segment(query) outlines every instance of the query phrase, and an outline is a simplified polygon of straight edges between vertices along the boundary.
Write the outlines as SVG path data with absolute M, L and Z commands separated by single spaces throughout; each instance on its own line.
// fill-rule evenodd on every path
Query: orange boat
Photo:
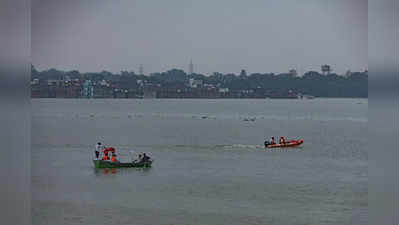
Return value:
M 297 140 L 293 140 L 287 141 L 283 144 L 269 144 L 265 143 L 265 148 L 278 148 L 291 147 L 295 147 L 301 145 L 303 142 L 303 140 L 301 139 Z

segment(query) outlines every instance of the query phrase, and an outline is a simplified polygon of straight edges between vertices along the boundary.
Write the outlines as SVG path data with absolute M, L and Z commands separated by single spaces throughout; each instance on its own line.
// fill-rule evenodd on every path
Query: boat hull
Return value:
M 93 160 L 94 167 L 97 168 L 133 168 L 131 167 L 138 168 L 148 168 L 152 166 L 152 161 L 136 163 L 134 162 L 128 163 L 130 162 L 123 163 L 125 162 L 115 162 L 100 160 Z
M 301 145 L 303 142 L 304 141 L 300 139 L 298 140 L 293 140 L 289 141 L 284 144 L 273 144 L 265 146 L 265 148 L 280 148 L 295 147 Z

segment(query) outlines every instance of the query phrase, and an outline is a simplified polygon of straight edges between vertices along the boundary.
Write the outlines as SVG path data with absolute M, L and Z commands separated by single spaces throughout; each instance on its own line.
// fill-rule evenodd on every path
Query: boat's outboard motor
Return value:
M 270 144 L 272 144 L 268 141 L 265 141 L 264 144 L 265 148 L 266 147 Z

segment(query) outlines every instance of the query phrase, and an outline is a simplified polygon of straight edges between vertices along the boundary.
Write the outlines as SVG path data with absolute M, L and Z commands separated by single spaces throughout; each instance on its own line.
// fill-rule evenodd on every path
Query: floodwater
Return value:
M 254 224 L 271 225 L 338 225 L 367 224 L 368 210 L 368 186 L 367 119 L 368 99 L 260 100 L 220 100 L 158 99 L 32 99 L 32 219 L 34 225 L 94 224 L 179 225 L 250 225 Z M 145 152 L 155 159 L 151 169 L 94 169 L 91 161 L 97 141 L 116 148 L 122 161 L 128 161 L 138 153 Z M 265 150 L 262 145 L 265 139 L 270 137 L 303 138 L 304 144 L 299 148 Z

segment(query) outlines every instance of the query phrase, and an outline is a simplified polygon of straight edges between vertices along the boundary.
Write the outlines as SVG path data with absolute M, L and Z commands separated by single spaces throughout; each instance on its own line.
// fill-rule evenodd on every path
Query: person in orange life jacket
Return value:
M 113 153 L 111 159 L 112 162 L 119 162 L 119 160 L 117 158 L 115 153 Z
M 102 159 L 103 160 L 109 160 L 108 153 L 104 153 L 104 155 Z
M 284 137 L 280 137 L 280 144 L 285 144 L 285 140 Z

